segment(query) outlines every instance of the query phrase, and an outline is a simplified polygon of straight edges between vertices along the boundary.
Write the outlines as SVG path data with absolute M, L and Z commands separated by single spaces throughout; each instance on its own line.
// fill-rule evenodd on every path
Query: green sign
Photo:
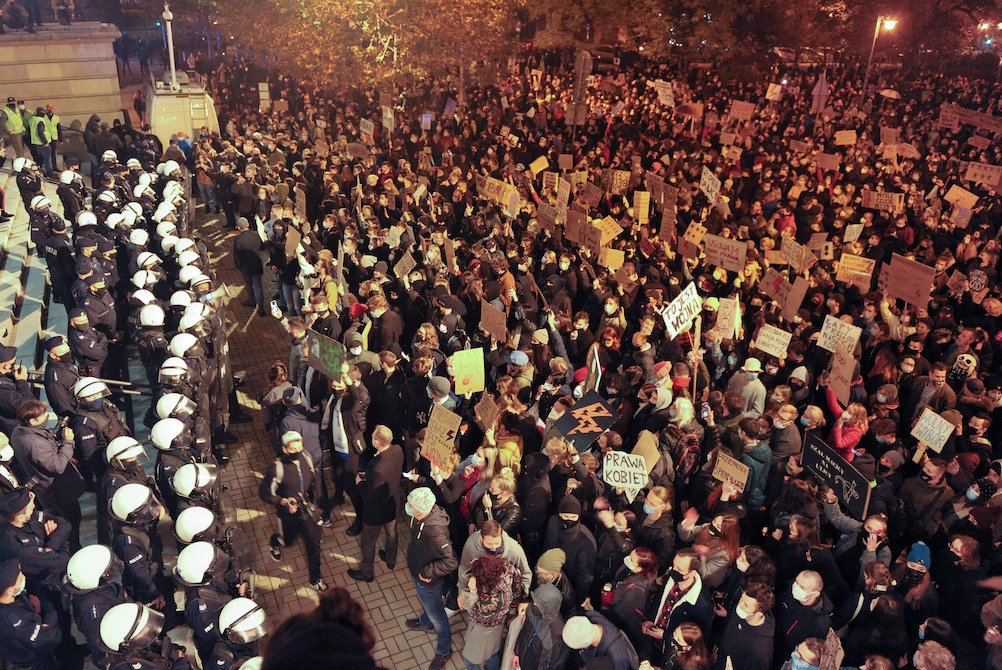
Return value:
M 307 364 L 333 380 L 341 380 L 342 366 L 346 357 L 346 351 L 344 345 L 310 328 L 307 332 Z

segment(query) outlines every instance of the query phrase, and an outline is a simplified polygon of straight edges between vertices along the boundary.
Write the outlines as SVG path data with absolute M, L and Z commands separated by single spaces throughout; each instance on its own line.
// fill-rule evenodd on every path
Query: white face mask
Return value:
M 639 571 L 639 566 L 635 564 L 632 560 L 631 555 L 624 556 L 623 562 L 624 566 L 630 571 L 635 573 Z
M 615 313 L 617 309 L 616 305 L 610 304 L 606 304 L 604 309 L 606 314 L 611 315 Z
M 20 582 L 20 586 L 14 594 L 15 597 L 21 595 L 24 591 L 26 587 L 26 579 L 22 579 Z
M 792 586 L 792 594 L 795 599 L 799 602 L 804 603 L 804 601 L 809 600 L 813 594 L 806 591 L 795 582 Z
M 349 350 L 351 354 L 351 355 L 356 356 L 360 355 L 362 352 L 362 347 L 353 347 Z
M 737 605 L 734 610 L 736 615 L 743 620 L 747 620 L 750 615 L 751 614 L 746 611 L 739 605 Z
M 736 560 L 735 564 L 738 570 L 743 573 L 749 569 L 750 565 L 748 561 L 740 557 L 739 556 Z

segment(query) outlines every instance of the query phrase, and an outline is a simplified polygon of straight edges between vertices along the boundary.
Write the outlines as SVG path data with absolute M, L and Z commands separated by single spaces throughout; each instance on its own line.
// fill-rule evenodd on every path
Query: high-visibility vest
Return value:
M 49 141 L 56 141 L 59 137 L 58 126 L 60 122 L 60 117 L 54 113 L 50 119 L 46 114 L 41 117 L 43 123 L 46 129 L 46 133 Z
M 13 134 L 24 132 L 24 122 L 19 110 L 5 106 L 3 107 L 4 117 L 4 123 L 7 130 Z
M 29 131 L 31 144 L 36 145 L 43 145 L 49 141 L 44 138 L 40 138 L 38 134 L 38 127 L 39 123 L 44 118 L 33 114 L 29 121 Z

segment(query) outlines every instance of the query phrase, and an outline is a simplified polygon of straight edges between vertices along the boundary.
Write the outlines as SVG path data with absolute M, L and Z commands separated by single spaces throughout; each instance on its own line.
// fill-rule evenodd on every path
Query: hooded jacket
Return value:
M 526 619 L 515 644 L 514 653 L 518 657 L 520 668 L 564 668 L 570 651 L 562 641 L 562 630 L 565 622 L 560 614 L 561 592 L 551 584 L 541 584 L 531 595 L 533 603 L 527 611 Z
M 559 548 L 565 551 L 567 559 L 563 569 L 569 578 L 580 601 L 584 600 L 591 592 L 591 588 L 594 578 L 597 544 L 591 532 L 580 522 L 570 528 L 563 528 L 558 515 L 552 515 L 548 522 L 544 546 L 544 550 Z
M 717 646 L 715 670 L 769 670 L 772 666 L 773 651 L 776 622 L 772 614 L 767 612 L 764 622 L 758 626 L 752 626 L 732 612 L 725 625 Z
M 457 569 L 458 565 L 449 536 L 449 517 L 442 508 L 435 506 L 426 518 L 421 520 L 412 517 L 410 521 L 411 539 L 407 552 L 407 564 L 413 578 L 429 580 L 420 582 L 429 587 L 441 582 L 442 578 Z
M 502 541 L 501 552 L 497 555 L 509 561 L 521 574 L 523 585 L 522 593 L 528 593 L 530 588 L 533 574 L 524 551 L 520 544 L 506 532 L 502 529 Z M 477 531 L 466 540 L 459 564 L 458 581 L 462 594 L 468 593 L 468 584 L 472 562 L 478 557 L 488 552 L 483 543 L 481 531 Z
M 746 486 L 746 491 L 749 507 L 756 508 L 761 506 L 765 499 L 765 487 L 771 461 L 772 452 L 766 442 L 759 441 L 753 448 L 741 455 L 739 460 L 750 468 L 749 476 Z
M 603 616 L 597 612 L 589 611 L 584 614 L 592 624 L 598 625 L 602 630 L 601 639 L 597 647 L 587 647 L 579 652 L 582 659 L 586 661 L 596 658 L 605 658 L 610 662 L 613 670 L 634 670 L 639 667 L 639 659 L 636 651 L 624 632 Z

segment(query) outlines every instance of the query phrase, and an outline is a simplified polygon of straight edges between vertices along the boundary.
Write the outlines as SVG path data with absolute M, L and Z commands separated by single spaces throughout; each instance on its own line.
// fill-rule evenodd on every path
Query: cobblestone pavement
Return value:
M 227 228 L 224 216 L 196 224 L 197 235 L 209 248 L 218 278 L 227 285 L 229 297 L 226 319 L 233 370 L 243 374 L 245 383 L 239 392 L 241 404 L 256 417 L 252 423 L 234 425 L 230 428 L 241 440 L 229 448 L 231 460 L 222 477 L 238 505 L 238 519 L 249 541 L 254 543 L 258 570 L 256 598 L 276 624 L 287 616 L 315 607 L 318 596 L 308 584 L 306 560 L 301 542 L 283 550 L 283 562 L 273 562 L 266 547 L 277 523 L 273 511 L 258 498 L 258 486 L 273 455 L 258 417 L 257 392 L 267 387 L 266 370 L 273 361 L 288 361 L 289 339 L 278 322 L 270 316 L 258 317 L 253 308 L 243 307 L 242 281 L 231 260 L 233 231 Z M 434 654 L 434 635 L 405 628 L 403 621 L 421 611 L 403 556 L 410 536 L 406 522 L 399 518 L 400 555 L 395 570 L 389 571 L 379 559 L 375 563 L 375 582 L 369 583 L 356 582 L 347 575 L 347 570 L 357 566 L 360 553 L 358 538 L 347 536 L 345 530 L 355 517 L 348 501 L 333 512 L 334 527 L 323 530 L 322 553 L 322 573 L 329 586 L 342 586 L 364 606 L 377 639 L 374 655 L 378 663 L 394 670 L 409 670 L 426 667 Z M 454 649 L 461 649 L 465 624 L 461 615 L 452 616 Z M 458 651 L 450 660 L 449 669 L 464 667 Z

